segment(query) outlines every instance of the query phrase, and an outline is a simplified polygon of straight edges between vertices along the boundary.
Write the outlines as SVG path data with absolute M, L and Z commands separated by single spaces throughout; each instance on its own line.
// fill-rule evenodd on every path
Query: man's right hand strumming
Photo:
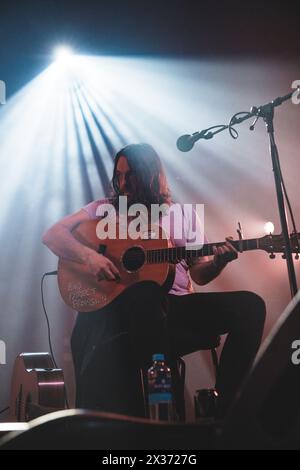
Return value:
M 107 257 L 92 250 L 90 250 L 87 255 L 85 264 L 87 265 L 91 273 L 96 276 L 98 280 L 115 280 L 120 279 L 120 275 L 119 271 L 116 267 Z
M 75 239 L 71 231 L 81 223 L 90 219 L 88 215 L 84 210 L 77 211 L 77 213 L 67 216 L 47 230 L 43 237 L 43 243 L 54 253 L 60 257 L 81 263 L 86 265 L 91 273 L 99 280 L 120 280 L 120 273 L 116 267 L 108 258 L 85 246 Z

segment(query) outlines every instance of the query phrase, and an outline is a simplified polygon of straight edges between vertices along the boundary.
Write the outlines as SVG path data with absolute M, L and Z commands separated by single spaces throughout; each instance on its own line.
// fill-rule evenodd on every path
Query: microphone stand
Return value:
M 237 138 L 238 134 L 236 130 L 232 126 L 240 123 L 252 117 L 256 118 L 250 129 L 253 130 L 256 122 L 261 116 L 264 120 L 269 137 L 270 144 L 269 146 L 273 169 L 280 220 L 285 247 L 285 257 L 287 266 L 291 295 L 292 299 L 295 296 L 298 290 L 290 240 L 287 217 L 285 207 L 282 177 L 279 155 L 275 140 L 273 120 L 274 116 L 274 108 L 280 105 L 291 98 L 294 93 L 300 91 L 299 87 L 298 89 L 282 97 L 278 97 L 271 102 L 258 107 L 252 107 L 250 112 L 244 112 L 235 114 L 232 118 L 228 126 L 214 126 L 205 130 L 202 138 L 206 139 L 210 139 L 216 134 L 228 128 L 232 138 Z M 214 128 L 218 128 L 218 130 L 211 132 Z M 297 245 L 299 250 L 299 242 L 298 240 Z

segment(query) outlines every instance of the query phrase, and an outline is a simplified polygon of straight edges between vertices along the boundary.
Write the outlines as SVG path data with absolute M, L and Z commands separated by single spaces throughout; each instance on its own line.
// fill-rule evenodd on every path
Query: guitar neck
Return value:
M 147 262 L 151 264 L 152 263 L 176 263 L 182 260 L 190 261 L 196 258 L 202 257 L 209 256 L 213 255 L 213 247 L 216 247 L 224 245 L 224 241 L 222 242 L 204 244 L 201 249 L 191 247 L 187 248 L 185 246 L 179 247 L 174 247 L 165 249 L 161 249 L 147 250 Z M 255 239 L 239 240 L 234 240 L 229 242 L 239 251 L 244 251 L 255 250 L 260 249 L 259 239 Z

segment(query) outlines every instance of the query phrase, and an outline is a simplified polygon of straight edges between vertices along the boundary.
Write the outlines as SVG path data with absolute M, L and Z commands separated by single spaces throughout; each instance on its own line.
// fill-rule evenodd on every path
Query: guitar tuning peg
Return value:
M 277 256 L 273 253 L 272 252 L 269 256 L 270 259 L 275 259 L 276 257 Z
M 243 251 L 243 233 L 242 228 L 240 222 L 238 222 L 238 226 L 237 231 L 239 239 L 239 250 L 241 254 Z
M 284 254 L 282 254 L 282 259 L 286 259 L 286 255 Z
M 242 240 L 243 238 L 243 233 L 242 229 L 241 224 L 242 223 L 238 222 L 238 226 L 237 231 L 239 238 L 239 240 Z
M 299 255 L 298 252 L 295 256 L 295 260 L 298 260 L 299 259 Z

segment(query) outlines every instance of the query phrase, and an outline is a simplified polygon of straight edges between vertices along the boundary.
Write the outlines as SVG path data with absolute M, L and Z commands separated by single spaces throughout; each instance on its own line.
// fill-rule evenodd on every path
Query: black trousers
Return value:
M 160 286 L 153 282 L 142 282 L 128 289 L 108 306 L 98 311 L 89 313 L 79 313 L 73 332 L 71 342 L 76 378 L 76 407 L 143 416 L 144 411 L 140 375 L 140 368 L 150 366 L 152 353 L 165 353 L 168 359 L 198 351 L 205 342 L 214 335 L 228 334 L 221 354 L 216 386 L 220 397 L 219 408 L 220 415 L 224 415 L 233 401 L 237 391 L 253 362 L 261 341 L 265 317 L 265 305 L 261 297 L 251 292 L 244 291 L 212 293 L 197 293 L 181 296 L 165 294 Z

